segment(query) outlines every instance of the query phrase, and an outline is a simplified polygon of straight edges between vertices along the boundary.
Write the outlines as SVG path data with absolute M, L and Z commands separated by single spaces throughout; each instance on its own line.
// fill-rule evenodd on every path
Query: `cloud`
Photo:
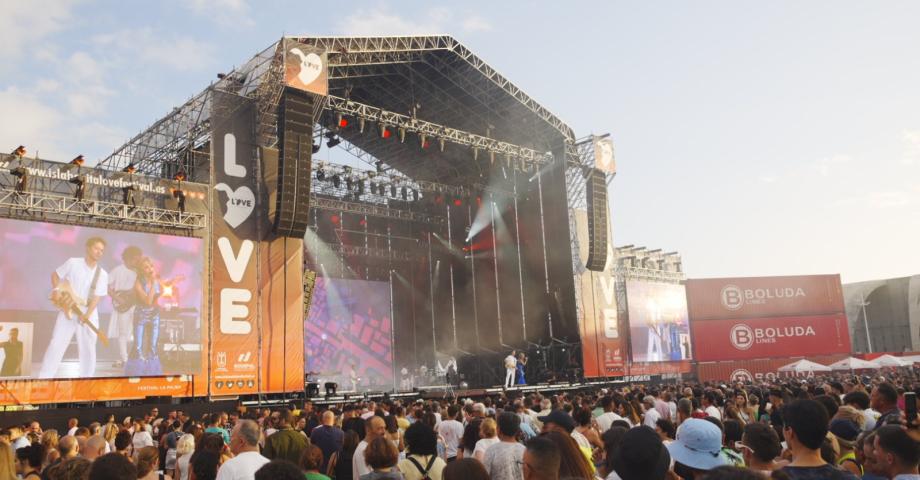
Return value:
M 213 45 L 187 36 L 179 35 L 164 35 L 149 28 L 123 30 L 97 35 L 92 38 L 93 43 L 115 54 L 109 61 L 123 66 L 138 64 L 166 67 L 178 71 L 192 71 L 204 69 L 213 65 L 216 49 Z
M 902 140 L 905 145 L 905 150 L 901 159 L 901 164 L 909 166 L 920 164 L 920 130 L 904 130 L 902 133 Z
M 421 35 L 448 32 L 455 29 L 458 24 L 463 32 L 478 32 L 491 30 L 491 24 L 485 19 L 477 15 L 470 15 L 459 21 L 453 11 L 446 8 L 434 8 L 426 10 L 413 17 L 396 14 L 384 7 L 373 9 L 360 9 L 342 19 L 336 26 L 336 30 L 345 35 L 368 36 L 409 35 Z
M 763 183 L 770 184 L 777 182 L 777 177 L 772 175 L 765 175 L 760 177 L 759 176 L 759 180 Z
M 837 170 L 836 167 L 847 164 L 851 161 L 851 157 L 847 155 L 837 154 L 830 157 L 825 157 L 816 161 L 813 166 L 821 176 L 828 177 Z
M 104 68 L 89 54 L 83 51 L 72 54 L 58 69 L 57 78 L 68 79 L 68 84 L 64 90 L 64 95 L 71 114 L 78 117 L 83 117 L 93 115 L 100 115 L 106 111 L 107 99 L 115 93 L 107 85 L 107 78 Z M 36 85 L 37 89 L 44 88 L 45 84 Z
M 3 1 L 3 12 L 0 16 L 0 63 L 6 63 L 22 55 L 30 47 L 37 47 L 45 37 L 66 27 L 71 18 L 71 9 L 77 2 L 73 0 L 41 0 L 19 1 Z
M 250 9 L 246 0 L 191 0 L 184 3 L 191 11 L 201 16 L 209 17 L 222 26 L 250 26 L 255 24 L 250 15 Z
M 894 208 L 906 206 L 911 203 L 911 196 L 908 192 L 894 191 L 889 192 L 874 192 L 869 194 L 867 199 L 870 206 L 877 208 Z

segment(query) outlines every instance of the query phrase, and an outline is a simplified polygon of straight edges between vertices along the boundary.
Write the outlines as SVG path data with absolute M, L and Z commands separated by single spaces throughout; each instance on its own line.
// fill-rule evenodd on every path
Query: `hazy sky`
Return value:
M 339 2 L 220 0 L 140 2 L 130 1 L 0 0 L 0 150 L 24 143 L 43 157 L 67 161 L 80 152 L 97 160 L 214 80 L 216 74 L 243 62 L 285 34 L 452 34 L 583 135 L 610 132 L 615 140 L 619 172 L 611 191 L 615 242 L 681 251 L 691 277 L 841 273 L 845 282 L 920 273 L 920 2 L 811 1 L 459 2 Z

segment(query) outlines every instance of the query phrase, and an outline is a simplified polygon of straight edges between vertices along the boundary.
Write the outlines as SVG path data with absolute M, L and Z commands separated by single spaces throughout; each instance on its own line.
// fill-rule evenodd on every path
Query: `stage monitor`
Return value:
M 318 382 L 335 382 L 339 384 L 338 392 L 367 391 L 390 391 L 394 386 L 390 284 L 386 282 L 317 277 L 313 292 L 309 315 L 305 321 L 304 342 L 305 372 L 318 372 L 315 376 Z
M 630 342 L 633 362 L 648 362 L 679 361 L 691 359 L 692 351 L 685 289 L 684 285 L 631 280 L 627 282 L 627 296 Z
M 201 315 L 204 245 L 201 239 L 27 221 L 0 219 L 0 358 L 0 379 L 18 378 L 32 379 L 127 377 L 157 376 L 201 373 Z M 88 265 L 87 258 L 96 259 L 97 270 Z

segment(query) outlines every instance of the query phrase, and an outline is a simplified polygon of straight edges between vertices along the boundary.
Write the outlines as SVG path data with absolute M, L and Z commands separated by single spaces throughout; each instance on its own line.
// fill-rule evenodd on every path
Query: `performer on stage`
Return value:
M 504 366 L 506 370 L 506 375 L 504 385 L 505 389 L 506 388 L 513 386 L 515 377 L 516 368 L 517 366 L 516 351 L 513 350 L 504 360 Z
M 62 282 L 67 282 L 75 295 L 86 297 L 86 308 L 80 314 L 62 311 L 58 313 L 52 333 L 51 340 L 45 352 L 38 378 L 54 378 L 66 350 L 75 334 L 77 338 L 79 365 L 78 377 L 89 378 L 95 376 L 97 335 L 87 323 L 98 329 L 98 313 L 96 308 L 101 297 L 107 294 L 108 275 L 98 263 L 104 254 L 106 243 L 102 238 L 94 237 L 87 240 L 85 256 L 70 258 L 52 273 L 51 281 L 53 289 L 52 300 L 57 301 L 67 294 L 62 287 Z
M 112 300 L 113 307 L 107 333 L 108 337 L 115 340 L 118 347 L 119 361 L 114 364 L 117 369 L 123 367 L 128 360 L 128 344 L 132 337 L 135 306 L 136 302 L 135 287 L 137 276 L 138 261 L 144 256 L 142 250 L 135 246 L 128 246 L 122 253 L 123 263 L 113 269 L 109 276 L 108 292 Z
M 0 369 L 0 377 L 10 377 L 22 375 L 21 369 L 23 357 L 23 342 L 18 339 L 19 330 L 16 327 L 9 330 L 9 337 L 7 341 L 0 343 L 0 348 L 3 348 L 5 354 L 2 366 Z
M 138 301 L 134 311 L 134 322 L 135 334 L 134 353 L 138 359 L 145 363 L 143 373 L 151 376 L 162 372 L 158 357 L 158 347 L 160 316 L 160 308 L 157 302 L 162 292 L 158 274 L 152 260 L 148 257 L 143 257 L 138 262 L 139 274 L 135 282 L 135 294 Z M 145 352 L 145 340 L 149 340 L 148 352 Z M 141 372 L 131 372 L 136 375 Z
M 520 352 L 517 357 L 516 372 L 516 384 L 521 385 L 526 385 L 525 372 L 525 367 L 527 363 L 527 358 L 523 352 Z
M 647 326 L 648 331 L 647 338 L 647 348 L 646 361 L 651 362 L 659 361 L 663 360 L 662 355 L 662 323 L 660 307 L 654 302 L 649 300 L 648 307 L 649 314 Z

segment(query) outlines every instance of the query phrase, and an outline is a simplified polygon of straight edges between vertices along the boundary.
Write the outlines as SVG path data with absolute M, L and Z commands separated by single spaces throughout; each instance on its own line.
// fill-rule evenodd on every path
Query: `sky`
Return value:
M 565 2 L 481 1 L 453 2 L 188 0 L 184 1 L 0 0 L 0 149 L 24 144 L 44 158 L 66 161 L 81 153 L 97 161 L 216 79 L 216 73 L 231 70 L 284 35 L 385 35 L 445 33 L 452 35 L 571 126 L 578 135 L 610 133 L 615 141 L 618 173 L 611 186 L 611 214 L 615 245 L 633 244 L 681 252 L 688 277 L 753 276 L 840 273 L 846 282 L 920 274 L 920 38 L 920 1 L 653 1 Z

